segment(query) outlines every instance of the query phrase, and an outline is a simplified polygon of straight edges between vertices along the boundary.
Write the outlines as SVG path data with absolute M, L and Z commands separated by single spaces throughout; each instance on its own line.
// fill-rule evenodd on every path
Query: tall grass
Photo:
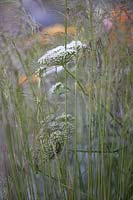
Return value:
M 65 33 L 61 39 L 57 38 L 55 43 L 60 45 L 60 40 L 64 40 L 65 45 L 71 40 L 80 40 L 89 46 L 89 52 L 78 52 L 72 63 L 64 64 L 65 70 L 59 74 L 55 74 L 41 79 L 40 85 L 35 85 L 29 77 L 38 65 L 36 61 L 46 49 L 42 49 L 36 44 L 24 57 L 22 52 L 18 48 L 15 41 L 11 41 L 13 50 L 4 52 L 1 56 L 0 61 L 0 99 L 1 113 L 0 117 L 1 131 L 0 137 L 4 139 L 0 141 L 1 149 L 1 166 L 2 174 L 0 174 L 1 181 L 0 194 L 0 198 L 7 200 L 39 200 L 43 199 L 50 200 L 58 199 L 65 200 L 79 200 L 83 199 L 94 200 L 129 200 L 133 199 L 133 173 L 132 169 L 133 165 L 132 154 L 133 131 L 132 122 L 133 113 L 132 106 L 132 97 L 133 93 L 132 86 L 132 65 L 133 61 L 130 47 L 123 43 L 119 44 L 116 40 L 111 47 L 106 33 L 101 35 L 97 34 L 97 26 L 95 16 L 93 1 L 88 1 L 81 6 L 86 7 L 80 22 L 76 24 L 78 32 L 75 38 L 70 38 L 67 34 L 67 28 L 70 23 L 71 18 L 68 11 L 69 1 L 66 0 Z M 67 114 L 70 114 L 75 118 L 71 125 L 74 126 L 71 137 L 68 137 L 60 154 L 54 150 L 50 159 L 46 159 L 46 150 L 42 144 L 37 142 L 39 137 L 52 133 L 50 126 L 56 127 L 51 123 L 57 123 L 56 118 L 62 115 L 65 111 L 65 128 L 61 131 L 68 132 L 68 122 Z M 19 72 L 12 60 L 11 51 L 16 61 L 21 65 L 21 69 L 29 78 L 29 82 L 22 86 L 18 85 Z M 58 93 L 50 96 L 49 89 L 52 84 L 61 81 L 66 86 L 62 97 Z M 86 26 L 79 29 L 80 24 L 82 20 L 86 22 Z M 78 13 L 81 2 L 75 10 Z M 74 72 L 71 72 L 71 67 L 74 67 Z M 62 121 L 57 125 L 60 127 Z M 61 147 L 59 143 L 58 152 Z M 57 46 L 53 44 L 51 48 Z

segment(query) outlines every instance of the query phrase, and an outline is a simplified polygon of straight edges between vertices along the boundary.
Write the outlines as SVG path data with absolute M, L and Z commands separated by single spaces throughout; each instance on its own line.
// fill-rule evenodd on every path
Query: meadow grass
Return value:
M 132 77 L 133 73 L 132 68 L 133 59 L 131 55 L 131 48 L 124 44 L 116 42 L 111 46 L 109 42 L 107 32 L 98 37 L 95 22 L 95 14 L 93 11 L 93 1 L 88 1 L 83 19 L 76 25 L 78 30 L 74 40 L 80 40 L 87 44 L 90 48 L 87 52 L 82 51 L 76 55 L 72 63 L 64 63 L 65 70 L 59 74 L 56 74 L 42 78 L 40 85 L 34 84 L 29 76 L 35 71 L 38 66 L 37 59 L 48 49 L 55 47 L 55 44 L 42 48 L 36 43 L 31 50 L 27 50 L 26 56 L 18 49 L 15 40 L 12 41 L 12 48 L 2 53 L 0 60 L 0 99 L 1 113 L 0 117 L 1 131 L 1 137 L 4 140 L 0 142 L 1 147 L 4 145 L 6 150 L 1 149 L 2 171 L 1 176 L 3 181 L 0 188 L 0 198 L 12 200 L 52 200 L 56 199 L 65 200 L 112 200 L 133 200 L 133 173 L 132 169 L 133 165 L 132 154 L 133 131 L 132 122 L 133 115 L 132 104 Z M 71 114 L 74 119 L 71 125 L 74 127 L 71 136 L 66 139 L 65 144 L 62 150 L 59 142 L 55 148 L 54 143 L 49 147 L 53 149 L 49 159 L 45 158 L 46 150 L 43 144 L 43 138 L 37 142 L 38 136 L 48 135 L 49 138 L 55 126 L 57 132 L 57 127 L 65 133 L 68 132 L 68 122 L 67 114 Z M 68 11 L 69 1 L 66 0 L 65 35 L 61 38 L 55 38 L 55 43 L 61 45 L 59 41 L 64 40 L 65 46 L 71 39 L 67 33 L 67 27 L 71 23 Z M 19 74 L 18 69 L 13 62 L 12 57 L 17 60 L 17 65 L 21 65 L 21 70 L 29 77 L 29 81 L 22 86 L 18 85 Z M 50 95 L 49 90 L 52 85 L 60 81 L 66 86 L 62 95 L 58 94 Z M 60 117 L 65 112 L 63 124 L 64 129 L 60 129 L 61 121 L 57 124 L 56 117 Z M 81 25 L 82 21 L 86 20 L 86 26 L 79 29 Z M 48 144 L 46 142 L 45 147 L 49 148 Z M 72 72 L 70 67 L 74 68 Z

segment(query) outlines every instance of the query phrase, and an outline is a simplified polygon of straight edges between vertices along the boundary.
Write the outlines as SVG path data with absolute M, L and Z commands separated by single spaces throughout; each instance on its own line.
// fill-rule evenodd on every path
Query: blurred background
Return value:
M 66 10 L 65 0 L 0 0 L 0 200 L 36 200 L 53 199 L 96 200 L 132 200 L 133 194 L 132 151 L 133 131 L 132 120 L 133 116 L 132 103 L 132 98 L 133 94 L 132 87 L 132 37 L 132 12 L 133 4 L 131 0 L 68 0 L 68 7 Z M 42 122 L 46 120 L 52 114 L 58 116 L 67 111 L 76 118 L 75 125 L 75 131 L 68 146 L 58 159 L 52 160 L 43 172 L 34 173 L 34 165 L 31 161 L 30 151 L 31 145 L 34 149 L 34 140 L 39 133 L 42 132 Z M 86 53 L 81 51 L 74 60 L 68 64 L 68 69 L 74 74 L 75 72 L 79 80 L 87 93 L 84 93 L 75 80 L 64 72 L 51 74 L 43 78 L 41 88 L 38 87 L 38 77 L 32 76 L 39 66 L 37 60 L 49 50 L 61 45 L 71 42 L 73 40 L 79 40 L 90 47 L 90 51 Z M 49 91 L 58 81 L 64 84 L 64 91 L 54 94 L 50 94 Z M 65 34 L 65 26 L 67 26 L 67 38 Z

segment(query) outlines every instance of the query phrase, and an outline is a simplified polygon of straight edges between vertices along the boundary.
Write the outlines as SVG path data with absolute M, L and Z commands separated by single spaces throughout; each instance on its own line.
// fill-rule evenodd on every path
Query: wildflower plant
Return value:
M 66 89 L 68 92 L 70 90 L 67 86 L 67 89 L 66 87 L 63 83 L 59 82 L 58 82 L 50 88 L 49 93 L 50 94 L 52 95 L 53 94 L 61 95 L 65 93 Z
M 133 115 L 132 108 L 132 88 L 133 83 L 132 74 L 132 57 L 130 53 L 130 49 L 125 44 L 121 44 L 116 40 L 118 51 L 109 43 L 110 31 L 104 32 L 99 32 L 100 28 L 100 21 L 105 25 L 107 29 L 111 27 L 108 21 L 104 20 L 105 16 L 100 11 L 98 20 L 93 8 L 93 1 L 84 1 L 78 0 L 80 5 L 84 2 L 85 11 L 82 8 L 83 13 L 82 20 L 86 19 L 86 26 L 79 27 L 79 31 L 76 37 L 77 41 L 73 41 L 69 43 L 66 30 L 65 42 L 65 46 L 59 46 L 49 51 L 38 60 L 39 66 L 34 73 L 42 78 L 41 87 L 36 87 L 31 83 L 24 89 L 12 84 L 10 71 L 14 67 L 10 55 L 16 52 L 25 72 L 30 76 L 31 72 L 31 66 L 34 66 L 42 51 L 39 46 L 35 47 L 30 54 L 26 54 L 26 61 L 19 52 L 19 49 L 12 51 L 8 54 L 0 56 L 1 60 L 0 75 L 0 106 L 1 110 L 0 117 L 0 125 L 3 124 L 0 133 L 4 131 L 5 137 L 5 141 L 8 147 L 10 166 L 8 167 L 9 162 L 7 162 L 7 173 L 4 181 L 0 178 L 0 199 L 15 199 L 19 200 L 26 199 L 43 200 L 69 199 L 78 200 L 82 199 L 105 200 L 115 199 L 113 200 L 133 200 L 133 161 L 132 156 L 133 130 L 132 121 Z M 80 41 L 87 41 L 91 48 L 88 56 L 84 57 L 82 50 L 89 48 Z M 58 77 L 50 76 L 56 66 L 58 70 L 65 70 Z M 48 95 L 50 83 L 57 82 L 50 90 L 57 95 Z M 73 68 L 71 71 L 68 65 L 74 57 Z M 57 38 L 55 43 L 62 44 L 61 39 Z M 63 98 L 55 98 L 63 91 Z M 18 74 L 15 73 L 15 77 L 13 80 L 17 80 Z M 47 80 L 43 78 L 45 70 Z M 63 104 L 56 102 L 63 99 Z M 81 82 L 87 86 L 82 87 Z M 69 87 L 71 92 L 66 92 Z M 66 10 L 70 6 L 66 4 Z M 65 20 L 70 19 L 67 15 Z M 76 23 L 78 22 L 76 14 Z M 115 31 L 119 33 L 120 29 Z M 3 143 L 3 138 L 0 142 Z
M 53 68 L 54 65 L 55 69 L 56 67 L 58 72 L 58 66 L 60 67 L 62 66 L 66 73 L 67 74 L 75 80 L 76 80 L 77 83 L 82 92 L 86 95 L 88 95 L 85 90 L 84 87 L 73 73 L 72 73 L 66 68 L 66 64 L 70 62 L 73 57 L 76 57 L 81 50 L 83 51 L 86 50 L 89 52 L 90 49 L 88 45 L 85 44 L 80 41 L 72 41 L 72 42 L 66 45 L 66 47 L 64 46 L 59 46 L 51 50 L 50 50 L 39 59 L 38 62 L 41 66 L 35 72 L 35 74 L 38 74 L 40 78 L 40 80 L 43 76 L 43 74 L 46 74 L 47 68 L 47 67 L 51 67 Z M 54 70 L 50 70 L 52 71 Z
M 40 71 L 44 71 L 49 65 L 49 67 L 52 66 L 58 66 L 62 65 L 63 66 L 67 63 L 82 49 L 86 49 L 87 47 L 87 45 L 82 43 L 83 42 L 77 41 L 72 41 L 72 42 L 66 45 L 66 49 L 65 46 L 59 46 L 51 50 L 47 51 L 47 53 L 42 56 L 38 61 L 38 62 L 40 65 L 44 65 L 45 66 L 41 66 L 39 70 L 37 70 L 37 72 Z
M 44 122 L 43 120 L 41 123 L 41 128 L 39 133 L 36 137 L 35 141 L 35 145 L 32 149 L 33 161 L 34 159 L 35 164 L 39 169 L 49 160 L 54 158 L 61 152 L 62 152 L 64 146 L 67 140 L 72 136 L 74 129 L 73 123 L 74 119 L 70 114 L 67 114 L 67 125 L 65 121 L 66 117 L 65 113 L 61 114 L 63 115 L 57 116 L 51 115 L 46 118 Z

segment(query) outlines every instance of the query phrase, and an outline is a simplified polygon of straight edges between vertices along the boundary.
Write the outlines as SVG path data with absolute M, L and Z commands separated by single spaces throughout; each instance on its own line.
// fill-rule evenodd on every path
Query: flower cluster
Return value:
M 49 91 L 50 96 L 51 95 L 56 95 L 54 94 L 59 95 L 61 96 L 65 94 L 64 93 L 69 91 L 70 89 L 67 87 L 62 83 L 61 82 L 57 82 L 54 86 L 53 84 Z
M 74 55 L 76 55 L 77 52 L 82 49 L 87 48 L 87 45 L 86 45 L 79 41 L 72 41 L 72 42 L 66 45 L 66 49 L 65 46 L 59 46 L 51 50 L 47 51 L 47 53 L 41 57 L 38 61 L 39 64 L 42 64 L 48 66 L 55 66 L 64 65 L 64 64 L 69 62 Z
M 56 93 L 58 91 L 64 89 L 64 86 L 61 82 L 57 82 L 56 84 L 51 87 L 49 93 L 52 94 Z
M 62 151 L 65 144 L 72 134 L 74 130 L 73 122 L 74 118 L 69 114 L 63 114 L 57 117 L 56 117 L 53 115 L 49 116 L 45 121 L 41 123 L 41 129 L 39 133 L 36 138 L 34 149 L 32 148 L 33 159 L 35 163 L 36 166 L 40 169 L 46 162 L 47 161 L 54 158 L 56 155 Z

